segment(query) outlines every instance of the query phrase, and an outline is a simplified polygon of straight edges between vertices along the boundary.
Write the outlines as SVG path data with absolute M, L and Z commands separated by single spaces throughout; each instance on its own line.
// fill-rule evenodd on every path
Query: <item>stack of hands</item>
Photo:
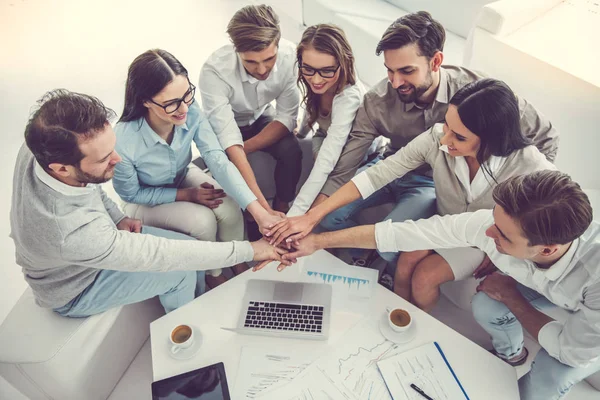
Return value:
M 267 225 L 262 225 L 259 221 L 259 228 L 264 237 L 258 241 L 252 243 L 255 254 L 254 261 L 262 261 L 254 267 L 252 271 L 258 271 L 268 264 L 273 261 L 280 262 L 276 270 L 281 271 L 296 262 L 298 258 L 312 254 L 319 249 L 318 244 L 317 236 L 311 233 L 316 224 L 319 222 L 312 219 L 308 214 L 300 216 L 292 217 L 279 216 L 276 221 L 272 222 Z

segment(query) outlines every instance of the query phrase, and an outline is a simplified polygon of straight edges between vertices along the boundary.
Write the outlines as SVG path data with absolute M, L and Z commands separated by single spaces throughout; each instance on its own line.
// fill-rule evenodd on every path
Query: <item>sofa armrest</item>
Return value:
M 545 13 L 564 1 L 564 0 L 502 0 L 484 5 L 475 25 L 495 35 L 507 35 L 522 27 Z

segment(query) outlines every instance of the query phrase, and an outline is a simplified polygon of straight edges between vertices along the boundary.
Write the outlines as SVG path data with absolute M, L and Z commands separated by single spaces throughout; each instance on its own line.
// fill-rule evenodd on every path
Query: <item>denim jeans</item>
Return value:
M 533 361 L 530 371 L 519 380 L 520 400 L 544 400 L 561 399 L 566 395 L 573 385 L 600 370 L 600 359 L 588 367 L 571 367 L 550 356 L 542 347 Z M 503 303 L 492 299 L 483 292 L 479 292 L 473 297 L 472 306 L 474 316 L 478 323 L 491 335 L 494 348 L 498 354 L 507 358 L 511 358 L 519 353 L 524 346 L 522 326 L 518 320 Z M 536 309 L 541 310 L 556 306 L 538 292 L 519 284 L 518 289 L 523 295 Z
M 365 199 L 360 198 L 330 213 L 322 220 L 320 225 L 322 229 L 329 231 L 339 230 L 357 226 L 356 217 L 364 209 L 391 202 L 396 203 L 393 209 L 384 220 L 390 219 L 394 222 L 401 222 L 407 220 L 416 220 L 433 216 L 437 211 L 434 184 L 432 178 L 411 172 L 395 180 Z M 387 253 L 379 253 L 381 257 L 390 263 L 395 263 L 399 253 L 389 252 Z M 357 174 L 365 170 L 383 159 L 380 155 L 359 169 Z
M 143 301 L 158 295 L 161 303 L 167 313 L 191 301 L 197 296 L 203 293 L 205 289 L 204 271 L 137 272 L 128 272 L 109 270 L 102 270 L 85 290 L 64 306 L 53 310 L 59 314 L 68 317 L 86 317 L 103 312 L 111 308 Z M 142 233 L 173 239 L 184 240 L 196 240 L 183 234 L 158 228 L 143 226 Z

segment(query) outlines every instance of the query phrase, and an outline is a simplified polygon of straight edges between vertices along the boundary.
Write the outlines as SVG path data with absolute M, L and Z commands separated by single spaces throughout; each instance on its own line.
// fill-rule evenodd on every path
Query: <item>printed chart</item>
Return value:
M 280 351 L 256 347 L 243 347 L 241 352 L 239 369 L 234 394 L 234 399 L 256 399 L 271 391 L 288 384 L 316 358 L 316 354 L 304 351 L 300 352 Z M 260 365 L 260 369 L 255 367 Z

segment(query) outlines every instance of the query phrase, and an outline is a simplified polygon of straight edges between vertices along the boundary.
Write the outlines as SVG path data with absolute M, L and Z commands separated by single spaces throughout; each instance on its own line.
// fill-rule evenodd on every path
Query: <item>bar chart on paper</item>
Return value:
M 305 267 L 303 281 L 311 283 L 322 283 L 331 285 L 336 294 L 353 297 L 370 298 L 374 291 L 377 282 L 378 272 L 377 270 L 347 265 L 343 267 L 337 267 L 309 266 Z

